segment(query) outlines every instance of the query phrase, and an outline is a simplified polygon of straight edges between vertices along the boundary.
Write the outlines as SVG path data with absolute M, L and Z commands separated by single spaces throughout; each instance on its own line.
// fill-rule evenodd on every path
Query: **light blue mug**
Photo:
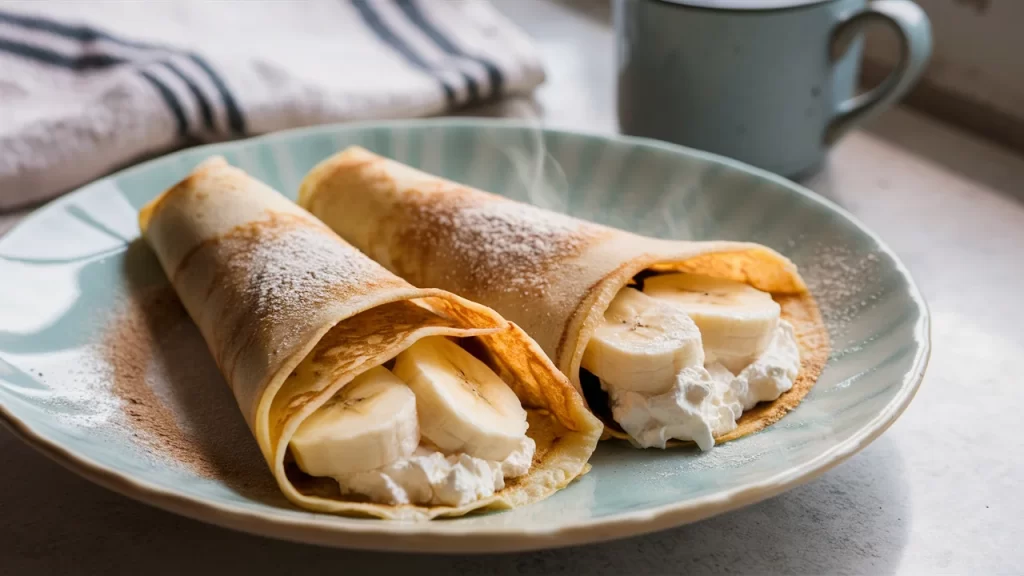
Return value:
M 666 140 L 728 156 L 794 178 L 816 169 L 828 147 L 855 124 L 893 104 L 915 83 L 931 52 L 930 24 L 923 10 L 908 0 L 647 0 L 616 0 L 615 16 L 618 56 L 618 109 L 623 133 Z M 863 48 L 862 29 L 872 23 L 888 24 L 900 38 L 901 58 L 886 80 L 866 93 L 854 95 Z

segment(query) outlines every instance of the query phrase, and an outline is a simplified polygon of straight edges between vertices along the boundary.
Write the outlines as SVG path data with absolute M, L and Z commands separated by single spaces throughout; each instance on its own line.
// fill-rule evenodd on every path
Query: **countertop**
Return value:
M 1024 371 L 1024 306 L 1019 302 L 1024 273 L 1024 159 L 908 110 L 894 109 L 839 142 L 822 171 L 803 183 L 854 213 L 902 256 L 927 298 L 933 318 L 931 363 L 918 396 L 895 425 L 863 452 L 814 481 L 768 501 L 692 525 L 622 541 L 534 553 L 487 556 L 426 556 L 332 550 L 265 539 L 211 526 L 152 508 L 94 485 L 54 464 L 0 428 L 0 574 L 84 573 L 185 574 L 224 570 L 244 574 L 449 572 L 467 574 L 851 573 L 856 574 L 1019 573 L 1024 562 L 1024 501 L 1018 490 L 1024 475 L 1024 430 L 1014 409 L 1024 404 L 1024 388 L 1017 380 Z M 612 36 L 603 11 L 584 13 L 568 5 L 539 0 L 501 0 L 497 4 L 537 38 L 547 61 L 549 79 L 531 106 L 547 125 L 615 132 Z M 2 234 L 23 214 L 0 215 Z

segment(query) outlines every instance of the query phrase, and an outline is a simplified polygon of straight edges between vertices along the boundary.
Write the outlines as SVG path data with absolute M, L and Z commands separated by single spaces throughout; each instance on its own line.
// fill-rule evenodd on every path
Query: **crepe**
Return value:
M 770 293 L 781 304 L 783 317 L 793 324 L 801 354 L 801 370 L 792 388 L 773 403 L 763 403 L 743 415 L 736 430 L 715 439 L 723 442 L 760 430 L 797 405 L 814 384 L 828 356 L 828 337 L 816 304 L 793 263 L 769 248 L 752 243 L 672 241 L 645 237 L 537 208 L 434 176 L 354 146 L 321 162 L 305 178 L 299 190 L 299 203 L 363 252 L 417 286 L 442 288 L 491 307 L 520 326 L 534 338 L 616 436 L 626 437 L 611 418 L 601 391 L 581 383 L 581 361 L 587 345 L 612 299 L 641 272 L 682 271 L 741 281 Z
M 283 493 L 298 506 L 317 511 L 388 518 L 419 519 L 459 515 L 478 508 L 510 508 L 543 499 L 585 472 L 602 428 L 573 389 L 526 333 L 490 309 L 441 290 L 416 288 L 372 261 L 298 206 L 219 157 L 213 157 L 141 210 L 139 220 L 142 232 L 209 347 Z M 335 480 L 306 476 L 287 457 L 289 439 L 301 422 L 357 375 L 392 358 L 418 340 L 434 334 L 471 339 L 475 353 L 511 387 L 528 411 L 529 435 L 538 444 L 530 473 L 511 480 L 494 496 L 459 507 L 376 504 L 342 496 Z M 316 346 L 318 367 L 331 372 L 335 378 L 312 380 L 288 376 Z

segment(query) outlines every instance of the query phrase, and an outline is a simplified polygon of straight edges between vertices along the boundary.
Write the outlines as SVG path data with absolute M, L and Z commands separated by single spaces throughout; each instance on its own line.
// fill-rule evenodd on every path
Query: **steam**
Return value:
M 693 240 L 692 230 L 682 223 L 686 222 L 682 210 L 682 199 L 685 195 L 675 192 L 672 181 L 659 194 L 658 199 L 644 217 L 640 221 L 637 231 L 641 234 L 679 240 Z M 697 192 L 691 190 L 691 194 Z
M 611 183 L 596 181 L 587 194 L 597 194 L 601 198 L 587 198 L 583 205 L 597 205 L 599 210 L 610 212 L 602 219 L 643 235 L 690 240 L 695 235 L 686 224 L 683 201 L 688 194 L 699 194 L 692 167 L 663 165 L 665 179 L 651 178 L 649 171 L 634 167 L 622 166 L 619 168 L 632 173 L 624 190 L 602 190 Z M 570 184 L 565 169 L 547 148 L 541 120 L 536 108 L 527 100 L 512 100 L 505 103 L 504 114 L 523 120 L 529 129 L 519 134 L 525 134 L 525 140 L 503 143 L 498 149 L 508 160 L 514 173 L 513 181 L 509 183 L 508 190 L 518 192 L 518 198 L 542 208 L 561 213 L 569 213 Z M 644 206 L 626 205 L 631 198 L 633 202 L 642 202 Z M 616 174 L 605 174 L 609 178 L 615 178 Z
M 528 127 L 526 131 L 527 141 L 522 145 L 502 147 L 501 151 L 509 161 L 515 174 L 516 180 L 525 193 L 525 200 L 534 205 L 557 212 L 566 212 L 568 207 L 569 189 L 568 180 L 562 166 L 547 149 L 539 116 L 534 107 L 524 100 L 508 101 L 509 112 L 515 117 L 523 119 Z

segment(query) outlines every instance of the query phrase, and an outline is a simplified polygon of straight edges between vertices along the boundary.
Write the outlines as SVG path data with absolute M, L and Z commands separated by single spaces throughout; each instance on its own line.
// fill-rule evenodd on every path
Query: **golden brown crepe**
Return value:
M 390 518 L 420 519 L 459 515 L 478 508 L 508 508 L 543 499 L 586 471 L 601 430 L 601 423 L 588 413 L 583 402 L 539 348 L 523 331 L 487 308 L 441 290 L 416 288 L 379 266 L 294 203 L 216 156 L 143 208 L 139 216 L 140 227 L 184 305 L 199 328 L 233 393 L 283 493 L 294 503 L 309 510 Z M 528 411 L 529 435 L 538 445 L 529 475 L 510 480 L 495 496 L 459 507 L 392 506 L 344 498 L 334 480 L 307 476 L 286 458 L 289 439 L 301 422 L 357 375 L 389 360 L 419 339 L 432 335 L 456 336 L 510 386 Z M 316 380 L 290 376 L 302 360 L 312 353 L 318 366 L 335 377 Z
M 354 146 L 320 163 L 306 176 L 299 190 L 299 203 L 363 252 L 417 286 L 442 288 L 491 307 L 527 331 L 590 403 L 616 436 L 623 437 L 604 406 L 595 405 L 594 391 L 581 385 L 581 362 L 586 346 L 614 296 L 640 273 L 682 271 L 741 281 L 768 292 L 782 305 L 783 317 L 793 323 L 801 350 L 801 371 L 792 389 L 774 402 L 761 404 L 742 416 L 737 429 L 716 439 L 721 442 L 752 433 L 775 421 L 799 403 L 815 382 L 828 356 L 828 337 L 815 303 L 792 261 L 761 245 L 736 242 L 686 242 L 650 238 L 561 215 L 442 179 Z

